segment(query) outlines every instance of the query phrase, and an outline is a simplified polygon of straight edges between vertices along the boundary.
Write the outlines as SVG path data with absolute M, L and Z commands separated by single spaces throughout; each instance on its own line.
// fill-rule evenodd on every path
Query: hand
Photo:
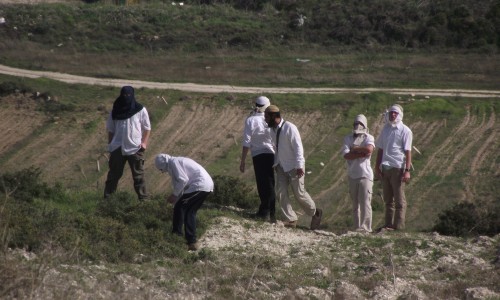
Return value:
M 375 176 L 380 179 L 383 178 L 383 172 L 379 169 L 381 168 L 375 168 Z
M 145 143 L 141 143 L 141 149 L 146 150 L 147 148 L 147 144 Z
M 167 203 L 173 204 L 177 201 L 177 197 L 173 195 L 171 195 L 166 199 Z
M 245 170 L 245 162 L 243 161 L 241 161 L 240 166 L 240 170 L 243 174 Z
M 405 183 L 409 183 L 410 179 L 411 175 L 410 177 L 410 173 L 409 171 L 405 171 L 403 172 L 402 181 Z
M 298 168 L 296 171 L 297 177 L 300 178 L 303 176 L 304 176 L 304 170 L 302 168 Z

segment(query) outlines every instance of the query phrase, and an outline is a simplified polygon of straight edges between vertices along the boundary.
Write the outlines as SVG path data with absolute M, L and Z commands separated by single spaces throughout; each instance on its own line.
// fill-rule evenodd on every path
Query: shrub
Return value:
M 0 191 L 8 196 L 15 198 L 17 200 L 30 203 L 33 202 L 34 198 L 41 197 L 49 197 L 52 195 L 59 193 L 60 185 L 53 188 L 49 187 L 46 183 L 39 182 L 39 178 L 42 171 L 38 168 L 32 167 L 13 173 L 7 173 L 0 176 Z
M 16 92 L 17 91 L 24 93 L 28 92 L 29 89 L 25 86 L 22 84 L 17 83 L 9 81 L 4 82 L 0 83 L 0 97 L 2 96 L 6 96 Z
M 228 206 L 236 206 L 242 208 L 247 208 L 256 207 L 258 204 L 258 198 L 256 197 L 256 193 L 252 192 L 252 188 L 251 188 L 238 178 L 227 176 L 218 175 L 213 178 L 215 186 L 213 194 L 211 194 L 207 200 L 213 203 Z
M 492 236 L 500 232 L 500 204 L 484 204 L 480 207 L 472 203 L 465 202 L 457 204 L 450 209 L 445 211 L 439 215 L 439 219 L 432 229 L 444 235 L 461 236 L 481 235 L 482 234 Z

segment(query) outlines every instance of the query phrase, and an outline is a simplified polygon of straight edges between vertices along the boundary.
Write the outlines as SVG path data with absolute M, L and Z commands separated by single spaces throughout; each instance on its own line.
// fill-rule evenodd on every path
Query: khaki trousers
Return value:
M 359 178 L 355 179 L 349 178 L 349 190 L 352 201 L 353 214 L 354 218 L 354 228 L 357 230 L 363 230 L 367 232 L 372 232 L 372 209 L 371 205 L 373 181 L 366 178 Z
M 139 151 L 133 155 L 125 156 L 121 154 L 121 147 L 110 153 L 109 166 L 109 170 L 107 175 L 107 179 L 105 184 L 104 197 L 105 198 L 116 192 L 119 180 L 120 180 L 123 174 L 125 165 L 128 161 L 132 174 L 132 178 L 134 183 L 134 188 L 140 201 L 149 198 L 146 190 L 144 166 L 144 151 Z
M 283 169 L 279 164 L 276 168 L 277 177 L 276 184 L 276 194 L 286 221 L 296 221 L 298 218 L 291 205 L 288 191 L 288 187 L 290 186 L 296 200 L 307 215 L 312 216 L 316 213 L 316 205 L 305 189 L 304 182 L 304 176 L 297 178 L 296 169 L 286 172 Z
M 381 180 L 383 187 L 383 196 L 385 204 L 385 227 L 391 227 L 395 229 L 404 229 L 405 225 L 405 216 L 407 204 L 406 202 L 404 190 L 404 185 L 402 181 L 403 169 L 395 168 L 383 169 L 383 177 Z

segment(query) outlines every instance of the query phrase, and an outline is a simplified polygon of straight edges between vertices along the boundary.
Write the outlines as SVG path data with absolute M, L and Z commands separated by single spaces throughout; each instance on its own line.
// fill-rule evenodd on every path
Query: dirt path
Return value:
M 124 85 L 132 85 L 137 88 L 168 89 L 190 92 L 217 93 L 227 92 L 236 93 L 276 93 L 319 94 L 354 93 L 359 94 L 377 92 L 383 92 L 400 95 L 441 96 L 454 96 L 476 98 L 500 98 L 500 91 L 478 90 L 452 89 L 408 89 L 386 88 L 289 88 L 285 87 L 277 88 L 253 87 L 248 87 L 224 85 L 207 85 L 188 83 L 172 83 L 152 82 L 132 80 L 96 78 L 60 73 L 56 72 L 27 70 L 14 68 L 3 65 L 0 65 L 0 74 L 22 77 L 35 78 L 43 77 L 71 84 L 82 84 L 112 86 L 120 87 Z

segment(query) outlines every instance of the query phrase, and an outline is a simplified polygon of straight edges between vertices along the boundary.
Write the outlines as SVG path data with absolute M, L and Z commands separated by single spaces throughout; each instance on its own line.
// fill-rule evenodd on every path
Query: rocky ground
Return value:
M 197 261 L 184 267 L 192 269 L 193 276 L 183 276 L 184 271 L 177 271 L 167 263 L 160 261 L 127 265 L 95 264 L 63 265 L 53 265 L 49 262 L 39 265 L 38 276 L 30 291 L 17 291 L 16 296 L 8 299 L 21 299 L 27 296 L 33 299 L 136 299 L 222 299 L 226 298 L 247 299 L 500 299 L 500 286 L 494 284 L 500 277 L 500 235 L 493 237 L 482 236 L 470 239 L 448 237 L 433 233 L 384 232 L 371 234 L 352 232 L 337 235 L 326 231 L 311 231 L 306 228 L 287 229 L 280 222 L 273 224 L 221 216 L 200 239 L 201 250 L 192 253 Z M 37 262 L 37 256 L 20 250 L 10 252 L 9 258 L 21 265 Z

